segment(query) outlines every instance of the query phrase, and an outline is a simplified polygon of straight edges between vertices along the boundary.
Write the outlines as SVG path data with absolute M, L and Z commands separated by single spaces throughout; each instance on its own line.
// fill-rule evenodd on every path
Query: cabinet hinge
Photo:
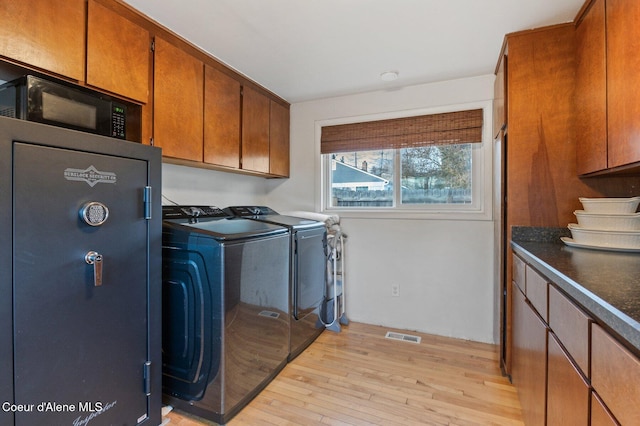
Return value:
M 151 363 L 152 362 L 148 361 L 144 363 L 143 370 L 144 392 L 146 396 L 150 396 L 151 394 Z
M 152 40 L 150 44 L 150 50 L 153 52 L 155 52 L 155 40 Z
M 150 139 L 150 146 L 154 146 L 154 140 L 152 136 Z
M 143 191 L 143 196 L 144 214 L 144 218 L 148 220 L 153 218 L 152 217 L 152 187 L 148 186 L 146 186 Z

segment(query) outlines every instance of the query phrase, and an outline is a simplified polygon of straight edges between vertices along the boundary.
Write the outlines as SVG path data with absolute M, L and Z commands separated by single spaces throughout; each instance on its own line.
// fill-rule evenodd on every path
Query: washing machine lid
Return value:
M 216 239 L 225 241 L 260 237 L 289 232 L 287 228 L 273 224 L 264 222 L 232 217 L 225 213 L 221 209 L 211 206 L 163 206 L 163 226 L 174 228 L 180 228 L 188 232 L 195 232 L 208 235 Z
M 320 228 L 326 226 L 323 222 L 291 216 L 281 215 L 269 207 L 261 206 L 232 206 L 224 209 L 224 212 L 237 217 L 249 218 L 275 224 L 284 226 L 288 228 L 295 229 Z
M 275 214 L 275 215 L 256 216 L 255 219 L 267 222 L 284 226 L 290 228 L 297 229 L 320 228 L 324 228 L 326 224 L 318 221 L 290 216 L 282 215 Z

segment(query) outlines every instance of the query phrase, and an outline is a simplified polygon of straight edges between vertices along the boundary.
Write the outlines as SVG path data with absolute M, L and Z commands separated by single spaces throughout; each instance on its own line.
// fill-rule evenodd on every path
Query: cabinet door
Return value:
M 640 2 L 625 0 L 606 0 L 607 54 L 608 128 L 609 128 L 608 163 L 609 168 L 640 161 L 640 101 L 640 38 Z
M 640 385 L 640 359 L 630 352 L 600 326 L 592 324 L 591 374 L 591 382 L 593 387 L 607 407 L 620 423 L 624 425 L 640 425 L 640 419 Z
M 578 370 L 569 359 L 552 333 L 549 333 L 548 346 L 548 370 L 547 399 L 547 426 L 587 426 L 589 422 L 589 399 L 590 391 L 589 387 Z
M 195 161 L 203 161 L 203 98 L 204 64 L 196 58 L 159 37 L 155 37 L 154 72 L 154 144 L 162 148 L 164 156 Z
M 84 79 L 85 23 L 85 0 L 2 0 L 0 4 L 0 55 L 13 60 L 62 75 L 80 81 Z
M 548 324 L 567 351 L 584 374 L 588 376 L 589 372 L 589 335 L 591 318 L 553 286 L 549 286 L 549 317 Z
M 595 392 L 592 392 L 591 397 L 591 419 L 590 426 L 615 426 L 619 425 L 608 410 L 604 404 Z
M 526 291 L 526 297 L 544 321 L 548 321 L 548 284 L 546 278 L 539 274 L 531 267 L 527 265 L 525 269 Z
M 546 389 L 547 329 L 545 325 L 527 302 L 527 300 L 514 283 L 512 288 L 513 306 L 513 330 L 512 379 L 517 388 L 521 404 L 524 423 L 529 426 L 545 424 Z
M 576 41 L 577 45 L 576 58 L 577 62 L 576 71 L 576 135 L 577 171 L 579 175 L 607 169 L 607 110 L 606 65 L 605 7 L 604 0 L 596 0 L 576 29 Z
M 270 100 L 264 95 L 255 90 L 245 86 L 243 89 L 242 139 L 242 169 L 266 173 L 269 173 L 269 136 L 270 114 Z
M 148 31 L 93 0 L 89 0 L 88 5 L 87 38 L 87 84 L 145 103 L 148 101 L 149 85 L 150 39 Z
M 235 168 L 240 168 L 240 131 L 241 103 L 241 86 L 238 81 L 207 65 L 205 69 L 204 120 L 204 162 L 219 165 Z
M 506 86 L 507 82 L 506 77 L 507 55 L 502 55 L 499 62 L 494 85 L 493 119 L 493 139 L 497 138 L 500 131 L 505 129 L 507 124 L 506 109 Z
M 289 108 L 288 108 L 272 100 L 270 102 L 270 151 L 269 162 L 270 174 L 285 177 L 289 177 L 290 157 L 289 130 L 290 121 Z
M 516 284 L 523 293 L 526 293 L 526 265 L 524 261 L 520 258 L 514 254 L 512 257 L 512 271 L 513 269 L 512 278 L 513 282 Z

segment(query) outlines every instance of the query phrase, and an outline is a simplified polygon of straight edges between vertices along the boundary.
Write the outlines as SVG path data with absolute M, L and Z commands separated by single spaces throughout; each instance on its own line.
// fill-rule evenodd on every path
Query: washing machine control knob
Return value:
M 199 207 L 192 206 L 190 207 L 186 207 L 181 210 L 186 214 L 192 217 L 196 217 L 200 216 L 203 212 L 202 211 Z

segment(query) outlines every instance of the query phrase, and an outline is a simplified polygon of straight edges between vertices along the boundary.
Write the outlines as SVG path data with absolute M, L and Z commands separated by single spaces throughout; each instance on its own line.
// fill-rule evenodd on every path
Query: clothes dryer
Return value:
M 327 281 L 327 233 L 325 224 L 319 221 L 279 214 L 271 208 L 264 206 L 232 206 L 225 209 L 228 213 L 240 218 L 248 218 L 259 222 L 276 224 L 288 228 L 290 232 L 290 305 L 289 309 L 290 319 L 290 351 L 289 360 L 293 359 L 312 343 L 325 328 L 320 318 L 320 310 L 325 300 Z

